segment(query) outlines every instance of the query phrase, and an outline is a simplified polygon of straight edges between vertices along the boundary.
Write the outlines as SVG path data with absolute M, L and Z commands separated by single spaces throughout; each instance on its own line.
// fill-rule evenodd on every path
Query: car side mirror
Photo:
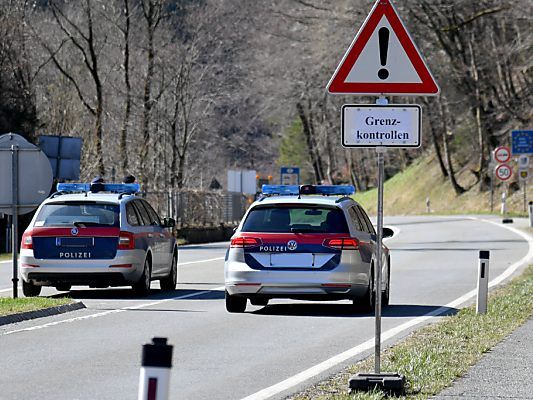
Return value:
M 382 234 L 383 238 L 387 238 L 395 236 L 394 235 L 394 231 L 392 229 L 385 227 L 384 227 L 382 231 Z
M 174 219 L 169 217 L 163 219 L 163 227 L 167 228 L 171 228 L 175 227 L 176 223 Z

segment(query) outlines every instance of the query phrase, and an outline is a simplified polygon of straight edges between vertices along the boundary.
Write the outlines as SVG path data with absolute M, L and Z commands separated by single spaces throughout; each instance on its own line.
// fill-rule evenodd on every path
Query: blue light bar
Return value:
M 264 184 L 263 186 L 262 184 L 262 193 L 266 195 L 298 195 L 299 193 L 299 186 L 297 185 L 268 185 Z
M 58 183 L 57 186 L 57 191 L 62 192 L 86 192 L 90 191 L 90 184 L 88 183 Z
M 262 193 L 265 195 L 293 195 L 293 196 L 309 194 L 324 195 L 340 195 L 347 196 L 355 193 L 355 188 L 351 185 L 304 185 L 300 186 L 296 185 L 262 185 Z
M 132 194 L 136 193 L 140 191 L 140 185 L 136 183 L 128 184 L 98 183 L 93 184 L 87 183 L 58 183 L 57 188 L 58 192 L 87 192 L 91 191 L 98 192 L 104 192 L 121 193 Z M 96 190 L 91 190 L 91 188 L 98 189 Z
M 315 193 L 323 195 L 347 195 L 345 196 L 351 195 L 355 193 L 355 187 L 351 185 L 316 185 L 315 188 Z

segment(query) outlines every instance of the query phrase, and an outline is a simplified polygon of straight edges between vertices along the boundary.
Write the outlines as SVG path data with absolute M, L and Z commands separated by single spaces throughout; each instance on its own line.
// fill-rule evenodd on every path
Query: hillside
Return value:
M 457 197 L 448 180 L 442 176 L 434 156 L 427 156 L 419 159 L 403 171 L 397 174 L 385 182 L 384 201 L 384 215 L 395 215 L 422 214 L 427 213 L 426 206 L 426 198 L 429 197 L 431 212 L 435 214 L 476 213 L 490 213 L 490 192 L 480 192 L 477 185 L 475 185 L 472 173 L 466 167 L 458 173 L 458 180 L 463 186 L 471 189 Z M 377 207 L 377 190 L 374 189 L 357 194 L 353 197 L 364 206 L 371 214 L 375 215 Z M 508 198 L 507 203 L 508 210 L 512 215 L 523 214 L 523 191 L 514 191 Z M 494 213 L 499 213 L 501 205 L 501 195 L 505 186 L 495 180 L 494 203 Z M 533 190 L 529 186 L 527 200 L 533 200 Z

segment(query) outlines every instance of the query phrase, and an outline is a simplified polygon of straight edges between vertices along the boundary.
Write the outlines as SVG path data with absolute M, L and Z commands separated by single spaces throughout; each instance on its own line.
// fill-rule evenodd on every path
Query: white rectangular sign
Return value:
M 418 105 L 344 105 L 342 108 L 342 143 L 344 147 L 385 147 L 408 148 L 419 147 L 421 144 L 420 136 L 421 118 L 421 107 Z

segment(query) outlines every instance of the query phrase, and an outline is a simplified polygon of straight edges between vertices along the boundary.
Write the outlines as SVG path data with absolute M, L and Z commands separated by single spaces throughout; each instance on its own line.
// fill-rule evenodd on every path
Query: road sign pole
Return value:
M 18 145 L 11 145 L 12 159 L 12 257 L 13 275 L 12 279 L 13 285 L 13 298 L 18 298 L 18 262 L 17 258 L 18 254 L 18 205 L 19 201 L 18 196 L 18 155 L 19 150 Z
M 384 186 L 383 182 L 384 178 L 384 153 L 386 152 L 386 148 L 380 148 L 376 148 L 378 163 L 378 195 L 377 218 L 377 245 L 376 259 L 375 299 L 375 373 L 380 374 L 381 330 L 381 289 L 382 255 L 382 243 L 383 221 L 383 196 Z
M 493 184 L 494 178 L 494 168 L 491 167 L 490 184 L 490 210 L 491 214 L 493 212 L 494 200 L 494 182 Z
M 375 288 L 375 368 L 375 373 L 379 375 L 381 368 L 381 361 L 380 357 L 381 347 L 381 286 L 382 264 L 383 217 L 384 168 L 384 155 L 387 149 L 386 147 L 376 147 L 378 166 L 378 193 L 377 216 L 377 235 L 376 239 L 377 245 L 376 257 Z M 381 105 L 387 105 L 388 101 L 385 97 L 381 97 L 376 100 L 376 104 Z

